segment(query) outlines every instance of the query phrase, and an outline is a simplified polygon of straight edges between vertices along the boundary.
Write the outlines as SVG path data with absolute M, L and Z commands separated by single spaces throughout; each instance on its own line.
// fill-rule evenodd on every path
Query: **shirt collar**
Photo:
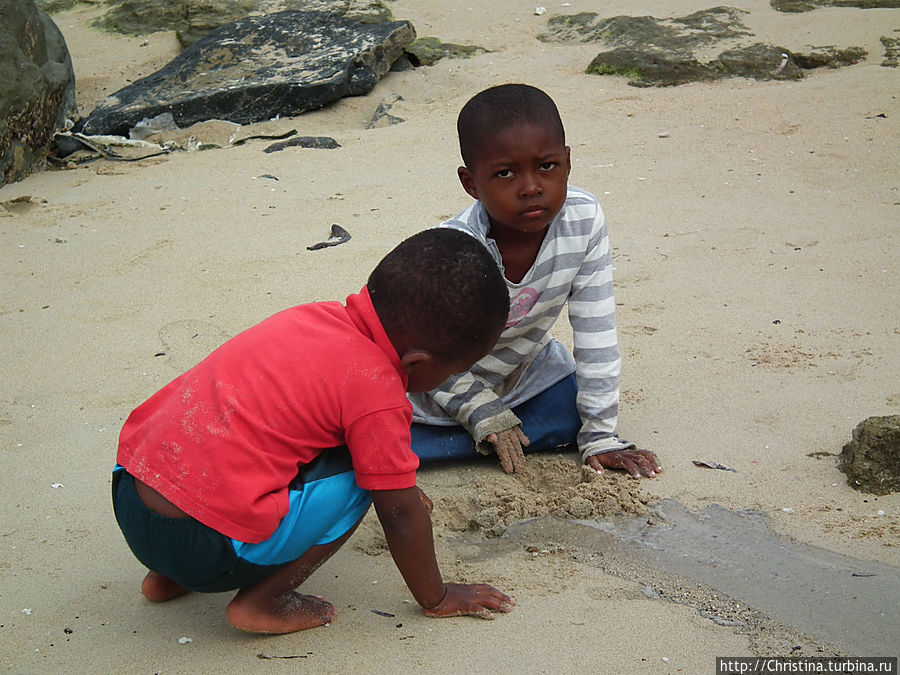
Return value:
M 364 286 L 359 293 L 348 296 L 345 302 L 345 306 L 349 317 L 359 331 L 365 336 L 374 342 L 384 353 L 401 377 L 405 388 L 409 378 L 403 369 L 399 355 L 388 337 L 372 303 L 367 286 Z

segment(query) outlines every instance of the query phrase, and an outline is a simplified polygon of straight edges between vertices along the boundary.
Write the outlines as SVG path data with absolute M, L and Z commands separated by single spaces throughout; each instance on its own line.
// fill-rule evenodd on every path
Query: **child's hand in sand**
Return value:
M 439 618 L 458 616 L 471 616 L 484 619 L 494 619 L 493 612 L 510 612 L 516 603 L 514 599 L 491 586 L 486 584 L 468 584 L 444 583 L 445 594 L 440 603 L 433 607 L 424 609 L 425 616 Z
M 647 477 L 652 478 L 663 469 L 654 453 L 648 450 L 638 449 L 629 449 L 602 453 L 588 457 L 585 464 L 600 474 L 604 473 L 604 468 L 617 469 L 623 469 L 635 478 Z
M 485 436 L 485 440 L 492 444 L 500 460 L 503 470 L 508 473 L 522 473 L 525 466 L 525 459 L 523 449 L 531 443 L 519 426 Z

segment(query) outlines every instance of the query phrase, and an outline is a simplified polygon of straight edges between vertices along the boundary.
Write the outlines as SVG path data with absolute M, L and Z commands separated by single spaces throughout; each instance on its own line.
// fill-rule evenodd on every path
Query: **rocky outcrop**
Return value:
M 66 118 L 75 115 L 75 80 L 71 59 L 63 37 L 53 20 L 30 0 L 2 0 L 2 19 L 0 23 L 0 185 L 18 180 L 43 166 L 51 146 L 54 132 L 62 127 Z
M 549 19 L 547 31 L 538 37 L 547 42 L 599 43 L 609 48 L 596 56 L 585 69 L 588 74 L 625 76 L 633 86 L 667 86 L 732 77 L 747 77 L 762 80 L 789 80 L 802 78 L 805 70 L 821 67 L 838 67 L 855 63 L 865 58 L 866 51 L 858 47 L 838 48 L 831 46 L 819 47 L 805 53 L 795 52 L 783 46 L 761 43 L 744 24 L 742 18 L 746 10 L 721 6 L 679 17 L 662 19 L 651 16 L 604 18 L 593 12 L 554 16 Z M 701 60 L 697 54 L 718 51 L 718 56 L 709 60 Z
M 900 63 L 900 39 L 888 36 L 882 36 L 880 40 L 884 48 L 884 59 L 881 64 L 883 66 L 896 68 Z
M 35 0 L 35 3 L 38 8 L 52 14 L 73 8 L 75 5 L 83 3 L 90 4 L 102 4 L 105 0 Z
M 443 58 L 460 59 L 466 59 L 476 55 L 488 53 L 485 48 L 474 45 L 463 45 L 452 43 L 445 43 L 434 37 L 422 37 L 416 39 L 408 49 L 408 54 L 414 66 L 432 66 Z
M 770 0 L 770 6 L 779 11 L 795 13 L 812 11 L 818 7 L 853 7 L 863 9 L 896 8 L 900 6 L 900 0 Z
M 411 23 L 405 21 L 365 24 L 334 14 L 315 12 L 286 11 L 259 17 L 251 17 L 223 26 L 185 50 L 164 68 L 116 92 L 90 114 L 81 130 L 87 134 L 126 134 L 141 120 L 170 112 L 179 128 L 210 119 L 223 119 L 242 124 L 257 122 L 280 116 L 292 116 L 327 105 L 345 96 L 363 95 L 370 91 L 416 37 Z
M 131 34 L 144 34 L 162 30 L 174 30 L 179 41 L 183 47 L 189 46 L 221 26 L 247 17 L 276 13 L 288 10 L 326 12 L 336 14 L 365 23 L 378 23 L 392 20 L 391 11 L 379 0 L 113 0 L 111 9 L 97 21 L 97 25 L 107 30 Z
M 860 423 L 852 432 L 852 440 L 844 446 L 838 460 L 838 468 L 846 474 L 848 484 L 856 489 L 879 495 L 900 491 L 900 415 L 871 417 Z

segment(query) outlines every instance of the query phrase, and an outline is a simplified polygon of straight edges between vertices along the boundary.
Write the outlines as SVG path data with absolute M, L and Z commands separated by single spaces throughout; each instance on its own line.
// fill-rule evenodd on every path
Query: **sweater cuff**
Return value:
M 619 438 L 612 436 L 593 443 L 582 451 L 582 463 L 585 463 L 589 457 L 614 451 L 618 451 L 636 448 L 635 444 Z
M 472 436 L 476 441 L 475 445 L 478 452 L 485 455 L 495 454 L 493 444 L 484 440 L 488 435 L 516 427 L 521 425 L 521 421 L 511 410 L 507 409 L 495 415 L 484 419 L 477 423 L 472 431 Z

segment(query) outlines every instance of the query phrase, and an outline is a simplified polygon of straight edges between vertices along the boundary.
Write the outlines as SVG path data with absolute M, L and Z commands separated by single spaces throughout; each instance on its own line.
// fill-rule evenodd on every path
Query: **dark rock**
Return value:
M 444 58 L 470 58 L 475 55 L 487 53 L 486 49 L 473 45 L 463 45 L 451 43 L 444 43 L 435 37 L 422 37 L 415 40 L 407 50 L 414 66 L 431 66 Z
M 129 34 L 143 34 L 167 30 L 174 30 L 182 46 L 188 46 L 218 27 L 247 17 L 257 4 L 255 0 L 207 0 L 203 2 L 192 2 L 188 0 L 120 0 L 102 17 L 95 21 L 95 25 L 106 30 Z
M 808 70 L 822 67 L 837 68 L 857 63 L 865 59 L 867 52 L 859 47 L 852 47 L 845 49 L 841 49 L 831 46 L 817 48 L 810 52 L 793 54 L 793 59 L 800 68 Z
M 741 20 L 746 11 L 730 7 L 715 7 L 678 18 L 662 19 L 651 16 L 618 16 L 610 18 L 601 18 L 598 14 L 590 12 L 573 15 L 552 16 L 548 21 L 548 32 L 539 36 L 541 40 L 549 42 L 563 42 L 600 43 L 613 47 L 647 47 L 654 50 L 683 52 L 727 39 L 736 39 L 751 34 Z
M 895 8 L 900 7 L 900 0 L 770 0 L 770 5 L 778 11 L 790 13 L 807 12 L 820 7 L 852 7 L 864 9 L 891 8 Z
M 400 94 L 395 94 L 390 97 L 382 101 L 377 107 L 370 121 L 367 125 L 367 129 L 381 128 L 396 125 L 405 121 L 405 119 L 393 114 L 393 109 L 396 104 L 404 100 Z
M 75 5 L 83 3 L 88 4 L 102 4 L 103 0 L 35 0 L 35 5 L 40 9 L 51 14 L 67 10 L 73 8 Z
M 683 84 L 696 81 L 713 80 L 717 77 L 715 71 L 699 62 L 692 55 L 678 52 L 628 47 L 622 47 L 598 54 L 585 69 L 588 74 L 613 75 L 629 78 L 629 84 L 637 86 L 663 86 Z
M 793 53 L 783 47 L 757 42 L 747 44 L 754 37 L 741 20 L 746 10 L 721 6 L 676 18 L 660 19 L 651 16 L 602 18 L 598 14 L 589 12 L 565 16 L 553 16 L 548 21 L 548 32 L 538 37 L 546 41 L 600 43 L 613 48 L 597 55 L 587 67 L 586 73 L 627 77 L 633 86 L 667 86 L 732 77 L 749 77 L 761 80 L 802 79 L 804 70 L 826 66 L 834 68 L 858 62 L 866 56 L 866 51 L 858 47 L 845 48 L 823 47 L 806 54 Z M 716 58 L 704 63 L 697 58 L 698 50 L 708 51 L 717 47 L 722 50 Z
M 897 67 L 900 63 L 900 39 L 886 36 L 882 36 L 880 40 L 885 50 L 885 57 L 881 64 L 882 66 L 889 67 Z
M 341 147 L 339 143 L 333 138 L 325 136 L 319 136 L 315 137 L 309 136 L 301 136 L 282 141 L 267 146 L 264 150 L 265 153 L 270 153 L 280 151 L 290 147 L 298 147 L 312 149 L 333 149 Z
M 880 495 L 900 491 L 900 415 L 879 417 L 870 417 L 859 424 L 852 432 L 852 440 L 844 446 L 838 460 L 838 468 L 846 474 L 848 484 L 858 490 Z
M 689 35 L 700 44 L 705 44 L 752 34 L 743 23 L 741 17 L 749 11 L 731 7 L 719 6 L 710 9 L 698 11 L 684 17 L 671 19 L 674 25 L 680 26 L 689 31 Z
M 363 24 L 331 13 L 286 11 L 260 17 L 251 17 L 223 26 L 185 50 L 164 68 L 118 91 L 92 112 L 81 131 L 87 134 L 127 134 L 139 121 L 170 111 L 179 127 L 210 119 L 223 119 L 242 124 L 258 122 L 278 116 L 291 116 L 323 107 L 345 96 L 361 95 L 370 91 L 415 38 L 414 27 L 407 21 L 372 24 Z
M 219 27 L 250 16 L 270 14 L 288 10 L 325 12 L 337 14 L 364 23 L 380 23 L 392 20 L 391 11 L 379 0 L 115 0 L 111 9 L 95 23 L 106 30 L 131 34 L 144 34 L 162 30 L 174 30 L 179 41 L 183 47 L 189 46 Z
M 54 132 L 63 127 L 66 118 L 76 116 L 75 79 L 71 59 L 63 36 L 49 15 L 36 7 L 32 0 L 2 0 L 2 19 L 0 23 L 0 185 L 18 180 L 43 166 L 52 145 Z
M 391 72 L 401 72 L 415 69 L 416 65 L 412 62 L 410 53 L 405 53 L 397 59 L 391 67 Z
M 804 76 L 802 70 L 795 62 L 796 57 L 784 48 L 760 43 L 754 45 L 727 50 L 718 55 L 715 66 L 722 77 L 746 77 L 761 80 L 780 79 L 800 79 Z

